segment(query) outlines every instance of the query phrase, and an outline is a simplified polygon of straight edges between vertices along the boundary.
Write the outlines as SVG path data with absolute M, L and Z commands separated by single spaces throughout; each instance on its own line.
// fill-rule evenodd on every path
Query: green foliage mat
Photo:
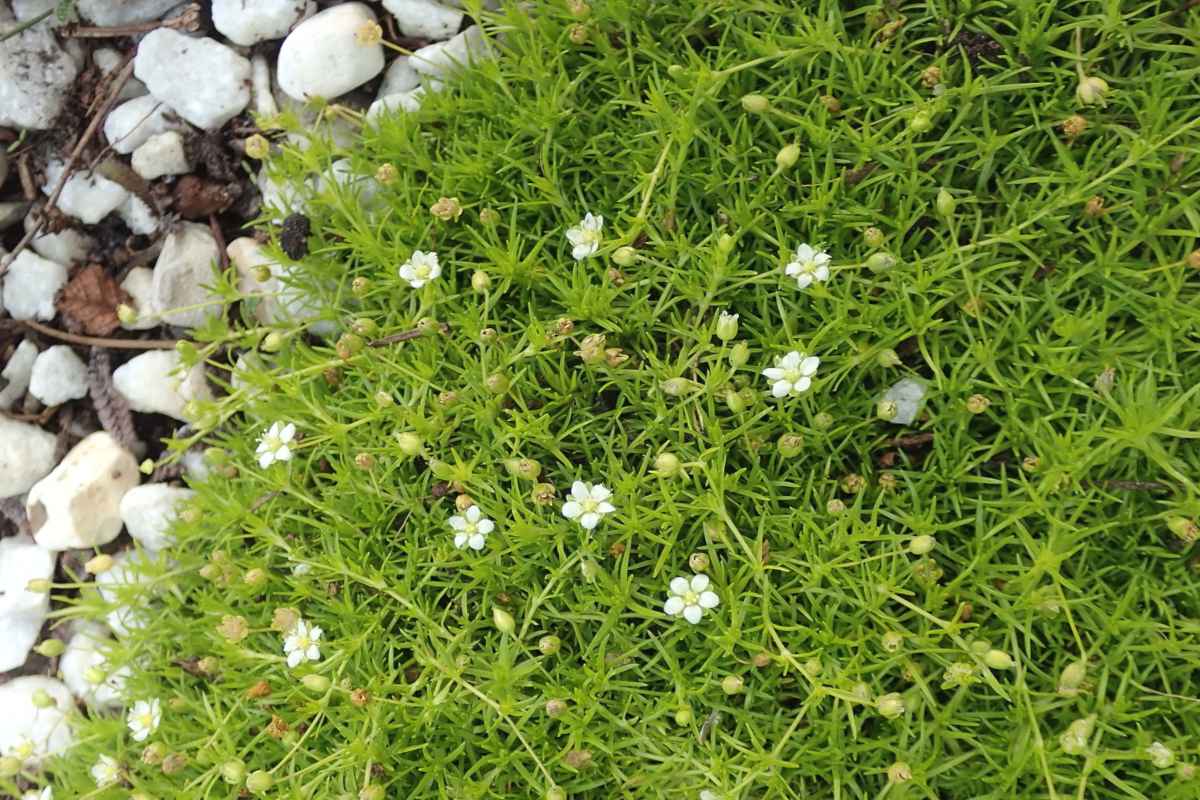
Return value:
M 312 234 L 294 282 L 330 299 L 331 339 L 282 329 L 232 398 L 200 415 L 224 420 L 215 468 L 155 577 L 150 626 L 126 639 L 120 655 L 139 663 L 130 699 L 162 699 L 162 724 L 146 742 L 133 742 L 120 717 L 88 720 L 59 776 L 67 796 L 128 797 L 129 787 L 96 791 L 87 770 L 102 752 L 121 762 L 129 786 L 152 797 L 234 797 L 246 775 L 266 797 L 304 798 L 726 798 L 1196 798 L 1198 585 L 1188 551 L 1196 512 L 1197 324 L 1195 248 L 1200 13 L 1177 3 L 934 2 L 890 8 L 727 0 L 598 0 L 584 17 L 555 2 L 484 16 L 499 55 L 342 149 L 325 141 L 273 155 L 269 169 L 307 194 Z M 664 612 L 671 579 L 705 569 L 720 603 L 694 625 Z M 808 391 L 776 400 L 762 371 L 793 349 L 822 359 Z M 589 532 L 561 512 L 575 480 L 607 485 L 616 509 Z M 906 427 L 879 419 L 881 393 L 904 376 L 927 383 L 922 415 Z M 319 659 L 286 666 L 280 607 L 323 629 Z M 481 550 L 456 548 L 450 522 L 464 494 L 496 525 Z M 825 248 L 833 259 L 830 278 L 802 290 L 784 269 L 802 242 Z M 296 424 L 291 460 L 259 467 L 255 442 L 272 422 Z M 605 218 L 598 253 L 577 262 L 565 234 L 589 212 Z M 416 290 L 397 275 L 414 250 L 438 253 L 443 274 Z M 355 180 L 313 182 L 346 157 Z M 456 221 L 429 212 L 444 196 L 466 208 Z M 716 336 L 721 311 L 740 315 L 733 339 Z

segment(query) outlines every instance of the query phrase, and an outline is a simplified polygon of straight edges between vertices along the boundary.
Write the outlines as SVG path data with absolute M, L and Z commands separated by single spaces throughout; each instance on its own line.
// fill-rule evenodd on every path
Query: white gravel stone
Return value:
M 409 91 L 381 97 L 372 103 L 368 110 L 365 118 L 368 124 L 375 124 L 380 117 L 402 111 L 411 113 L 419 110 L 426 92 L 425 87 L 418 87 Z
M 49 348 L 40 354 L 34 364 L 29 387 L 29 392 L 46 406 L 54 406 L 86 396 L 88 390 L 87 379 L 87 367 L 69 346 L 57 345 Z
M 33 579 L 48 580 L 53 576 L 56 558 L 54 554 L 40 547 L 29 536 L 20 535 L 0 539 L 0 628 L 4 633 L 0 638 L 0 672 L 11 670 L 24 664 L 32 647 L 36 642 L 49 609 L 49 592 L 27 592 L 26 585 Z
M 59 44 L 50 26 L 42 24 L 28 29 L 19 34 L 0 41 L 0 126 L 41 129 L 50 128 L 60 113 L 78 72 L 78 66 Z M 0 5 L 0 30 L 7 30 L 13 27 L 15 20 L 5 5 Z
M 220 258 L 219 246 L 208 226 L 185 221 L 167 236 L 155 265 L 152 301 L 153 309 L 169 324 L 189 328 L 201 325 L 210 317 L 224 312 L 220 298 L 204 286 L 215 281 L 214 265 Z
M 102 74 L 107 76 L 119 71 L 123 64 L 125 56 L 119 51 L 113 48 L 101 47 L 92 52 L 93 61 Z M 128 100 L 148 94 L 144 84 L 131 75 L 122 88 L 118 96 L 118 100 Z
M 212 393 L 207 383 L 203 363 L 198 363 L 184 375 L 178 374 L 183 366 L 179 353 L 172 351 L 152 351 L 137 356 L 116 369 L 113 374 L 114 387 L 129 403 L 132 410 L 143 413 L 160 413 L 185 421 L 183 409 L 190 400 L 212 400 Z
M 33 238 L 30 243 L 35 252 L 47 259 L 66 265 L 85 260 L 95 241 L 89 236 L 74 228 L 69 227 L 54 233 L 42 233 Z M 25 216 L 24 225 L 26 232 L 32 230 L 37 223 L 38 215 L 32 211 Z
M 76 6 L 79 15 L 99 26 L 114 26 L 134 24 L 151 21 L 159 18 L 178 4 L 178 0 L 78 0 Z
M 146 586 L 152 581 L 146 570 L 150 561 L 146 553 L 126 550 L 114 555 L 114 564 L 110 569 L 96 576 L 95 586 L 104 601 L 113 607 L 106 613 L 105 620 L 112 631 L 119 637 L 125 636 L 132 630 L 144 627 L 150 621 L 144 607 L 150 598 Z
M 23 250 L 15 258 L 3 278 L 3 306 L 14 319 L 25 320 L 35 319 L 45 321 L 53 318 L 56 313 L 54 301 L 59 290 L 67 283 L 68 275 L 66 268 L 58 263 L 42 257 L 28 250 Z
M 19 344 L 0 373 L 0 403 L 0 410 L 10 410 L 27 392 L 34 364 L 38 355 L 38 347 L 30 340 L 26 339 Z
M 363 25 L 376 20 L 374 12 L 361 2 L 348 2 L 325 9 L 299 24 L 284 41 L 277 62 L 278 84 L 285 93 L 297 100 L 319 97 L 330 99 L 338 97 L 372 79 L 384 69 L 383 47 L 379 44 L 360 45 L 355 36 Z
M 96 432 L 83 439 L 48 476 L 39 481 L 30 489 L 26 502 L 26 509 L 35 538 L 40 546 L 53 550 L 96 547 L 114 539 L 121 531 L 122 523 L 119 513 L 119 502 L 126 492 L 138 484 L 139 476 L 135 457 L 106 432 Z
M 146 549 L 157 552 L 174 544 L 174 539 L 169 532 L 170 527 L 176 519 L 179 507 L 191 499 L 196 494 L 192 490 L 163 484 L 146 484 L 131 489 L 121 500 L 120 513 L 128 533 Z
M 280 181 L 273 178 L 265 167 L 259 173 L 256 182 L 262 197 L 261 203 L 265 212 L 278 212 L 276 216 L 271 220 L 273 224 L 281 224 L 285 216 L 295 211 L 303 210 L 304 205 L 298 191 L 286 181 Z
M 7 754 L 15 748 L 32 744 L 33 753 L 22 764 L 27 769 L 37 769 L 45 759 L 65 753 L 75 742 L 70 720 L 75 710 L 70 690 L 61 681 L 43 676 L 31 675 L 17 677 L 0 686 L 0 752 Z M 49 695 L 53 702 L 49 707 L 40 707 L 34 703 L 34 697 L 42 693 Z
M 457 33 L 463 23 L 464 15 L 461 10 L 453 9 L 431 0 L 383 0 L 383 6 L 394 15 L 397 24 L 403 35 L 435 40 L 446 40 Z
M 159 28 L 146 35 L 140 43 L 135 61 L 135 75 L 144 82 L 152 95 L 168 105 L 187 121 L 203 129 L 218 128 L 245 109 L 250 101 L 251 62 L 232 49 L 210 38 L 193 38 L 167 28 Z
M 392 95 L 408 92 L 420 86 L 423 77 L 412 67 L 409 56 L 399 56 L 390 63 L 381 82 L 377 97 L 382 98 Z
M 190 165 L 187 158 L 183 136 L 177 131 L 168 131 L 151 137 L 132 152 L 131 165 L 134 171 L 145 180 L 153 180 L 163 176 L 184 174 L 190 171 Z
M 910 378 L 904 378 L 892 385 L 883 396 L 882 400 L 895 402 L 897 407 L 896 414 L 888 421 L 897 425 L 906 425 L 913 422 L 921 409 L 927 389 L 926 384 L 922 381 Z
M 93 710 L 112 710 L 124 705 L 125 684 L 132 671 L 128 666 L 113 668 L 110 662 L 111 635 L 105 626 L 94 622 L 82 621 L 75 624 L 73 632 L 59 661 L 59 671 L 63 681 L 75 696 Z M 91 679 L 93 670 L 98 670 L 104 674 L 103 680 L 94 683 Z
M 78 170 L 69 177 L 56 203 L 57 207 L 67 215 L 72 216 L 89 225 L 98 223 L 106 216 L 124 204 L 128 196 L 127 190 L 115 182 L 86 170 Z M 55 160 L 46 165 L 46 180 L 42 187 L 43 193 L 50 195 L 57 184 L 65 168 L 65 163 Z
M 278 114 L 279 109 L 275 99 L 272 87 L 271 67 L 265 56 L 260 53 L 253 56 L 251 60 L 252 68 L 252 94 L 255 113 L 262 117 L 272 117 Z
M 186 126 L 165 103 L 150 95 L 144 95 L 125 102 L 110 111 L 104 122 L 104 133 L 114 151 L 121 154 L 130 154 L 154 136 L 170 131 L 186 130 Z
M 130 295 L 132 307 L 136 310 L 138 315 L 133 323 L 121 323 L 122 328 L 129 330 L 146 330 L 161 324 L 153 305 L 153 286 L 154 274 L 152 269 L 145 267 L 135 267 L 129 271 L 120 285 L 122 289 Z
M 158 230 L 160 222 L 157 213 L 144 201 L 139 197 L 131 193 L 117 210 L 118 214 L 132 233 L 150 235 Z
M 446 41 L 433 43 L 415 51 L 410 58 L 411 66 L 419 73 L 437 78 L 446 78 L 469 66 L 494 55 L 483 35 L 482 29 L 477 25 L 469 28 Z
M 263 41 L 281 38 L 287 35 L 292 27 L 307 15 L 315 12 L 315 4 L 307 0 L 212 0 L 212 16 L 214 27 L 226 38 L 238 45 L 247 46 Z
M 34 425 L 0 416 L 0 497 L 4 498 L 17 496 L 25 493 L 54 469 L 56 437 Z

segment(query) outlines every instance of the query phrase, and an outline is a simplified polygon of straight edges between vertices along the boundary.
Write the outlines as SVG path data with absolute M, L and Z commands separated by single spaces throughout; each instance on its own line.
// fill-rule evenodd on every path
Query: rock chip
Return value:
M 85 169 L 71 173 L 55 205 L 64 213 L 90 225 L 98 223 L 106 216 L 119 208 L 126 202 L 129 193 L 119 184 Z M 46 165 L 46 180 L 42 187 L 43 193 L 50 195 L 64 172 L 66 166 L 63 162 L 55 160 Z
M 10 410 L 27 392 L 34 364 L 38 354 L 37 346 L 30 340 L 26 339 L 19 344 L 0 373 L 0 383 L 3 387 L 0 391 L 0 410 Z
M 177 516 L 178 509 L 196 494 L 192 490 L 154 482 L 136 487 L 127 492 L 120 504 L 120 514 L 128 533 L 146 549 L 157 552 L 174 544 L 174 539 L 169 530 Z
M 460 10 L 452 9 L 431 0 L 383 0 L 384 7 L 394 15 L 397 24 L 402 33 L 407 36 L 436 40 L 448 39 L 460 30 L 465 14 Z
M 70 691 L 61 681 L 43 676 L 20 676 L 0 686 L 0 707 L 4 713 L 0 715 L 0 753 L 8 753 L 19 747 L 32 745 L 32 753 L 23 761 L 26 769 L 37 769 L 44 759 L 65 753 L 75 742 L 70 720 L 75 711 Z M 48 708 L 35 705 L 34 698 L 41 693 L 49 695 L 53 702 Z
M 29 386 L 29 392 L 46 406 L 56 406 L 69 401 L 83 398 L 88 392 L 87 366 L 75 353 L 71 347 L 64 345 L 55 345 L 42 352 L 35 361 Z
M 106 137 L 114 151 L 121 154 L 128 154 L 132 153 L 154 136 L 170 131 L 186 130 L 186 126 L 165 103 L 157 99 L 152 95 L 144 95 L 125 102 L 111 110 L 105 120 L 103 128 Z
M 0 126 L 7 127 L 42 129 L 50 128 L 60 113 L 78 72 L 77 64 L 61 47 L 50 26 L 38 25 L 0 41 Z M 14 24 L 13 16 L 0 4 L 0 29 L 9 30 Z
M 0 672 L 11 670 L 24 664 L 31 649 L 38 637 L 49 610 L 49 592 L 30 592 L 25 588 L 31 579 L 48 580 L 54 575 L 56 558 L 54 554 L 40 547 L 29 536 L 20 535 L 0 539 L 0 629 L 5 633 L 0 638 Z
M 187 121 L 205 130 L 220 127 L 246 108 L 250 99 L 251 62 L 228 47 L 210 38 L 192 38 L 169 28 L 159 28 L 146 35 L 140 43 L 135 61 L 135 75 L 144 82 L 152 95 L 166 104 Z
M 20 320 L 51 320 L 56 313 L 54 300 L 57 294 L 67 282 L 68 274 L 64 266 L 24 249 L 15 257 L 3 279 L 3 305 L 12 318 Z
M 376 97 L 381 98 L 411 91 L 421 85 L 421 75 L 412 67 L 409 56 L 398 56 L 388 67 L 380 84 Z
M 281 38 L 287 35 L 293 26 L 306 16 L 315 13 L 315 4 L 309 0 L 212 0 L 212 16 L 214 27 L 226 38 L 238 45 L 249 46 L 258 42 Z
M 137 312 L 137 318 L 131 323 L 121 322 L 122 329 L 130 330 L 146 330 L 158 326 L 160 322 L 153 304 L 153 286 L 154 274 L 152 269 L 145 267 L 133 267 L 119 286 L 131 297 L 131 305 Z
M 912 378 L 904 378 L 892 385 L 885 393 L 882 400 L 896 403 L 896 414 L 888 421 L 897 425 L 906 425 L 912 423 L 916 418 L 922 407 L 927 388 L 925 382 Z
M 369 108 L 365 118 L 368 124 L 375 124 L 380 117 L 400 111 L 412 113 L 420 109 L 422 100 L 427 90 L 423 87 L 418 87 L 409 91 L 381 97 L 373 102 Z
M 186 422 L 183 411 L 187 403 L 193 400 L 212 400 L 212 393 L 207 384 L 203 363 L 198 363 L 184 375 L 178 374 L 182 367 L 182 360 L 178 353 L 172 351 L 151 351 L 137 356 L 116 369 L 113 374 L 114 387 L 127 401 L 133 411 L 164 414 Z
M 168 131 L 150 137 L 132 153 L 131 164 L 134 171 L 145 180 L 153 180 L 166 175 L 177 175 L 189 172 L 190 166 L 187 157 L 183 136 L 177 131 Z
M 117 74 L 124 63 L 125 56 L 119 51 L 113 48 L 101 47 L 93 51 L 92 57 L 95 64 L 104 76 L 112 75 L 115 71 Z M 147 94 L 147 89 L 143 83 L 131 75 L 122 88 L 118 96 L 118 100 L 127 100 Z
M 54 469 L 55 461 L 56 437 L 34 425 L 0 416 L 0 497 L 4 498 L 18 496 L 28 491 Z
M 178 0 L 77 0 L 76 7 L 80 16 L 99 26 L 120 26 L 152 21 L 161 17 L 167 12 L 179 4 Z
M 446 78 L 467 67 L 484 59 L 494 57 L 494 53 L 485 39 L 481 28 L 477 25 L 469 28 L 446 41 L 433 43 L 415 51 L 410 58 L 411 66 L 419 73 L 437 78 Z
M 109 710 L 121 707 L 124 703 L 125 684 L 132 671 L 128 666 L 113 668 L 110 662 L 111 635 L 105 626 L 96 622 L 81 621 L 75 624 L 74 630 L 59 661 L 59 671 L 63 681 L 75 696 L 94 710 Z M 97 670 L 104 675 L 101 680 L 95 681 Z
M 131 193 L 123 204 L 117 209 L 117 213 L 126 224 L 130 231 L 136 234 L 151 235 L 159 229 L 159 218 L 157 214 L 147 203 L 137 196 Z
M 35 538 L 40 546 L 52 550 L 96 547 L 114 539 L 121 531 L 122 523 L 119 513 L 119 502 L 126 492 L 138 484 L 139 476 L 135 457 L 106 432 L 97 432 L 88 436 L 72 449 L 54 470 L 30 489 L 26 502 L 26 509 Z
M 384 69 L 383 47 L 378 43 L 361 44 L 357 38 L 364 25 L 376 22 L 375 13 L 361 2 L 348 2 L 325 9 L 297 25 L 284 41 L 277 62 L 278 84 L 285 93 L 298 101 L 319 97 L 329 99 L 338 97 L 372 79 Z
M 95 242 L 91 237 L 75 228 L 67 227 L 55 233 L 42 233 L 34 237 L 30 243 L 35 252 L 47 259 L 66 265 L 85 260 Z M 32 212 L 25 216 L 24 226 L 27 233 L 37 225 L 38 215 Z
M 222 313 L 223 309 L 220 299 L 204 286 L 214 281 L 214 265 L 220 258 L 219 247 L 209 227 L 198 223 L 184 222 L 166 237 L 154 269 L 152 302 L 154 310 L 169 324 L 189 328 L 201 325 L 211 316 Z

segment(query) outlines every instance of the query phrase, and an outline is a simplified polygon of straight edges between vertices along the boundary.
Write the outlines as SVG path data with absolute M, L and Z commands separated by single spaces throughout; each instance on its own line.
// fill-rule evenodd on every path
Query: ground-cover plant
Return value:
M 128 716 L 81 721 L 79 744 L 52 772 L 65 796 L 119 797 L 676 798 L 1133 798 L 1197 796 L 1197 580 L 1189 549 L 1196 536 L 1197 308 L 1197 14 L 1176 3 L 932 3 L 851 9 L 852 4 L 601 0 L 516 6 L 483 17 L 499 58 L 477 65 L 412 113 L 384 118 L 349 149 L 323 141 L 275 153 L 267 167 L 300 192 L 311 231 L 294 280 L 323 301 L 332 337 L 282 327 L 265 340 L 225 405 L 198 410 L 200 422 L 224 421 L 209 440 L 212 473 L 177 529 L 179 545 L 146 575 L 154 596 L 117 656 L 135 664 Z M 928 392 L 913 422 L 883 392 L 908 377 Z M 315 180 L 347 158 L 353 180 Z

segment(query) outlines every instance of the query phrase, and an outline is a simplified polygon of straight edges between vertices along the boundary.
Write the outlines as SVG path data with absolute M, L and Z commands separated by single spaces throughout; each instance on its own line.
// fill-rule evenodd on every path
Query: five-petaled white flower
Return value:
M 311 626 L 302 619 L 297 621 L 292 629 L 285 638 L 284 645 L 284 651 L 287 657 L 287 663 L 290 668 L 294 668 L 305 661 L 316 661 L 320 659 L 319 641 L 323 632 L 320 627 Z
M 463 514 L 450 517 L 449 524 L 455 533 L 454 538 L 455 547 L 461 549 L 468 546 L 475 550 L 482 550 L 486 543 L 487 536 L 494 530 L 494 522 L 483 516 L 478 506 L 472 504 Z
M 603 515 L 614 512 L 617 508 L 609 501 L 613 493 L 602 484 L 589 484 L 578 480 L 573 483 L 571 493 L 572 499 L 563 504 L 562 512 L 565 517 L 573 520 L 577 519 L 583 528 L 590 531 L 595 528 Z
M 602 238 L 603 216 L 594 215 L 589 212 L 579 224 L 567 230 L 566 236 L 572 247 L 572 257 L 577 260 L 582 260 L 595 254 L 599 248 Z
M 670 583 L 670 595 L 664 605 L 664 612 L 672 616 L 681 616 L 693 625 L 699 623 L 705 610 L 715 608 L 719 603 L 719 596 L 709 589 L 710 580 L 706 574 L 696 574 L 690 580 L 682 576 L 673 578 Z
M 441 270 L 436 253 L 417 250 L 412 255 L 408 261 L 399 268 L 399 276 L 414 288 L 419 288 L 440 276 Z
M 828 253 L 822 250 L 817 250 L 805 242 L 797 248 L 792 261 L 787 264 L 785 271 L 788 276 L 795 278 L 800 289 L 805 289 L 815 282 L 824 282 L 829 278 L 831 257 Z
M 278 461 L 289 461 L 293 454 L 290 445 L 295 435 L 296 429 L 293 423 L 282 424 L 276 421 L 259 439 L 257 451 L 260 467 L 265 468 Z
M 806 355 L 797 351 L 792 351 L 777 360 L 776 366 L 764 369 L 762 373 L 771 383 L 773 397 L 781 398 L 791 394 L 800 395 L 811 387 L 811 380 L 817 371 L 820 361 L 819 357 Z
M 159 726 L 161 719 L 161 702 L 156 698 L 149 701 L 142 700 L 135 703 L 127 714 L 127 725 L 131 732 L 131 739 L 140 742 L 146 740 Z
M 90 768 L 90 773 L 98 788 L 104 788 L 118 783 L 121 779 L 121 771 L 119 763 L 109 755 L 101 755 L 94 765 Z

